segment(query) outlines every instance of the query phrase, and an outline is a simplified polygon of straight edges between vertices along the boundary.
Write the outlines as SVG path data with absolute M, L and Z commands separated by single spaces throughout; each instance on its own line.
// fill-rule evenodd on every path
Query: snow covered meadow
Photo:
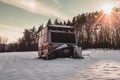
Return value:
M 80 59 L 64 58 L 60 58 L 46 61 L 41 59 L 37 59 L 37 52 L 18 52 L 4 53 L 0 53 L 0 80 L 120 80 L 120 50 L 111 50 L 95 49 L 92 49 L 88 50 L 83 50 L 83 54 L 85 58 L 86 59 Z

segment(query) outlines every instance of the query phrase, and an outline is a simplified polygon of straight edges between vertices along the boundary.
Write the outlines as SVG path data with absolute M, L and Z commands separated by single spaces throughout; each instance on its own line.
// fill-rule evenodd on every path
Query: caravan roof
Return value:
M 53 27 L 60 28 L 72 28 L 74 27 L 62 25 L 49 25 L 49 27 Z

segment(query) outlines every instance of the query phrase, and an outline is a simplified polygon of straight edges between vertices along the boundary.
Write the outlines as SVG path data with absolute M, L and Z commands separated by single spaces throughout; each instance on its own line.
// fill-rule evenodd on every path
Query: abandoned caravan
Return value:
M 48 25 L 48 26 L 42 29 L 39 33 L 38 49 L 38 54 L 39 58 L 42 58 L 48 60 L 60 57 L 69 57 L 81 59 L 83 58 L 82 55 L 82 51 L 80 46 L 79 48 L 76 44 L 77 39 L 76 38 L 75 30 L 74 28 L 70 26 L 56 25 Z

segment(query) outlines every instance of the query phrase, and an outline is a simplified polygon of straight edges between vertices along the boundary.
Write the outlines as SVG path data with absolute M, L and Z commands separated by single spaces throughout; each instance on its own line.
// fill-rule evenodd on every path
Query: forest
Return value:
M 72 18 L 74 19 L 65 21 L 61 21 L 57 19 L 56 18 L 53 22 L 50 18 L 48 21 L 46 25 L 42 24 L 40 25 L 38 29 L 37 29 L 34 25 L 32 29 L 25 29 L 23 32 L 23 37 L 18 40 L 17 42 L 13 43 L 6 44 L 7 40 L 6 38 L 2 37 L 0 37 L 0 52 L 4 52 L 21 51 L 37 51 L 38 39 L 38 34 L 41 29 L 48 25 L 54 24 L 57 25 L 66 25 L 74 27 L 76 29 L 78 41 L 77 44 L 83 48 L 83 49 L 94 48 L 101 48 L 116 49 L 120 49 L 120 8 L 115 8 L 115 6 L 112 10 L 111 14 L 107 14 L 103 12 L 105 11 L 99 11 L 87 13 L 78 14 L 78 15 L 74 17 Z

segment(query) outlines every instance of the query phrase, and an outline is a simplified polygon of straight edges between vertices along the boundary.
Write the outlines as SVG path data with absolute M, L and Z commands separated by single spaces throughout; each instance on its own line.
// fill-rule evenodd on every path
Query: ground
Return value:
M 0 80 L 120 80 L 120 50 L 110 50 L 96 49 L 93 49 L 89 50 L 83 50 L 82 52 L 85 59 L 80 59 L 64 58 L 60 58 L 46 61 L 41 59 L 37 59 L 37 52 L 22 52 L 0 53 Z

